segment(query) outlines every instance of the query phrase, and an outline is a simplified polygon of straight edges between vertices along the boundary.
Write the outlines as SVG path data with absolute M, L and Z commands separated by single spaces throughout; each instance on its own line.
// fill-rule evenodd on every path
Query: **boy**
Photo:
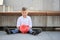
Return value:
M 30 28 L 29 33 L 34 33 L 32 29 L 32 21 L 30 16 L 28 16 L 28 12 L 26 8 L 24 7 L 23 7 L 21 12 L 22 14 L 23 15 L 19 17 L 17 21 L 17 27 L 19 30 L 19 26 L 24 25 L 22 24 L 29 25 L 29 30 Z
M 19 27 L 24 24 L 29 25 L 29 33 L 33 35 L 36 35 L 37 33 L 37 32 L 32 30 L 32 21 L 30 16 L 28 16 L 28 12 L 26 8 L 24 7 L 23 7 L 21 12 L 22 16 L 19 17 L 17 21 L 17 29 L 11 30 L 7 29 L 9 30 L 6 29 L 7 34 L 12 34 L 21 32 L 19 31 Z M 39 31 L 38 33 L 40 33 Z

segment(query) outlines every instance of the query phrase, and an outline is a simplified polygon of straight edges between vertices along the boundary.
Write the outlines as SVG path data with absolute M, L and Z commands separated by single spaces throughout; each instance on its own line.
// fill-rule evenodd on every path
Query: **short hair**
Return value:
M 28 9 L 26 7 L 22 7 L 22 11 L 26 11 Z

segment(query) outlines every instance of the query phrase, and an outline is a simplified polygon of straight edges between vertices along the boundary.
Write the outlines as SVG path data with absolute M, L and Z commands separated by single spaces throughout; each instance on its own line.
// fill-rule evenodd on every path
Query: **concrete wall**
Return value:
M 59 3 L 60 1 L 58 0 L 4 0 L 4 5 L 13 7 L 14 11 L 18 11 L 21 10 L 22 7 L 26 7 L 31 10 L 54 10 L 58 11 L 60 7 L 59 8 Z
M 52 27 L 53 26 L 58 27 L 56 26 L 60 26 L 60 16 L 48 16 L 47 19 L 47 26 L 51 26 Z
M 45 10 L 45 11 L 49 10 L 53 11 L 51 10 L 59 11 L 60 9 L 59 5 L 60 6 L 59 4 L 60 0 L 4 0 L 4 5 L 9 6 L 11 6 L 13 9 L 13 11 L 20 11 L 22 7 L 26 7 L 31 10 Z M 55 26 L 60 26 L 60 16 L 46 16 L 48 17 L 44 16 L 31 16 L 32 18 L 33 26 L 52 26 L 50 27 Z M 16 26 L 16 23 L 18 16 L 0 16 L 0 26 Z
M 46 26 L 50 27 L 49 26 L 51 27 L 56 26 L 54 27 L 60 26 L 60 16 L 31 16 L 32 20 L 33 26 L 44 26 L 42 27 Z M 0 18 L 0 26 L 16 26 L 17 18 L 20 16 L 0 16 L 1 20 Z
M 0 12 L 9 12 L 13 11 L 13 8 L 9 6 L 1 5 L 0 6 Z
M 0 16 L 1 19 L 0 22 L 1 25 L 0 26 L 16 26 L 17 18 L 20 16 Z M 46 26 L 46 16 L 31 16 L 32 20 L 33 26 Z
M 46 10 L 50 10 L 59 11 L 60 6 L 59 8 L 60 5 L 59 4 L 60 1 L 58 0 L 43 0 L 43 9 Z
M 0 6 L 0 12 L 3 11 L 3 8 L 4 7 Z
M 14 11 L 18 11 L 21 10 L 22 7 L 26 7 L 30 9 L 31 10 L 42 10 L 43 8 L 43 2 L 42 4 L 43 0 L 4 0 L 4 5 L 13 7 Z

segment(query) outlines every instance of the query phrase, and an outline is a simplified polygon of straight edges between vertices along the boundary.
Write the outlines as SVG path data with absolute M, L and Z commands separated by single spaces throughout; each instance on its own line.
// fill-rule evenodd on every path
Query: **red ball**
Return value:
M 23 33 L 27 33 L 29 30 L 29 26 L 27 25 L 21 25 L 20 27 L 20 31 Z

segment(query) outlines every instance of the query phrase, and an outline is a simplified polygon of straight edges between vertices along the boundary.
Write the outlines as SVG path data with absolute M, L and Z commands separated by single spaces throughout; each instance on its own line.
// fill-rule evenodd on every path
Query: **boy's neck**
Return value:
M 25 18 L 28 16 L 23 16 Z

